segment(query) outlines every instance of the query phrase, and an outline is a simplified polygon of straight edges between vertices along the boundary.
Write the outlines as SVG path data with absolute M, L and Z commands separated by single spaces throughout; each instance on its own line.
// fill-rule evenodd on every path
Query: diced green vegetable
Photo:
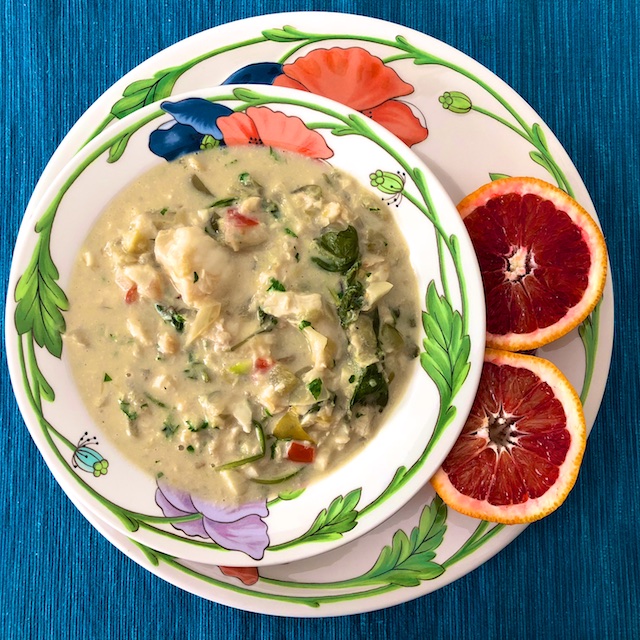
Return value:
M 323 384 L 321 378 L 316 378 L 310 382 L 307 386 L 307 388 L 312 395 L 317 400 L 322 390 Z
M 182 332 L 184 330 L 185 322 L 185 318 L 172 307 L 168 306 L 164 306 L 157 303 L 154 306 L 158 313 L 165 322 L 172 325 L 178 332 Z
M 308 327 L 312 326 L 311 322 L 310 322 L 306 320 L 302 320 L 299 324 L 298 327 L 301 331 Z
M 358 260 L 360 255 L 357 230 L 350 225 L 345 229 L 339 232 L 333 231 L 328 231 L 314 241 L 317 249 L 318 249 L 319 255 L 311 257 L 312 261 L 323 269 L 330 272 L 337 272 L 345 274 L 355 265 Z
M 242 360 L 230 366 L 228 370 L 232 373 L 238 375 L 245 375 L 250 373 L 253 364 L 251 360 L 245 359 L 247 360 Z
M 198 176 L 194 174 L 191 178 L 191 182 L 195 189 L 202 193 L 209 195 L 213 195 L 210 191 Z

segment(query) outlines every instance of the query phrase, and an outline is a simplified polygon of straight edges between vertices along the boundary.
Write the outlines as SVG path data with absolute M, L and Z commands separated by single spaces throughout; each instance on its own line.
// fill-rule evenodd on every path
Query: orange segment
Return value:
M 483 281 L 487 310 L 487 343 L 489 347 L 518 351 L 534 349 L 559 338 L 573 329 L 589 315 L 602 295 L 606 279 L 607 253 L 603 235 L 593 218 L 574 200 L 563 191 L 541 180 L 533 178 L 504 178 L 485 185 L 462 200 L 458 207 L 477 254 Z
M 565 500 L 575 482 L 586 444 L 586 425 L 581 403 L 576 392 L 566 378 L 552 363 L 539 357 L 487 349 L 479 387 L 468 419 L 458 440 L 431 482 L 445 503 L 457 511 L 476 518 L 509 524 L 531 522 L 551 513 Z

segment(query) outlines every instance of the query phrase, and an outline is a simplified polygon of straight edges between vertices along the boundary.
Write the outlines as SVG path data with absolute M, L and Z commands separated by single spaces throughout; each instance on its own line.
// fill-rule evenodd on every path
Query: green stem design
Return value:
M 602 300 L 600 300 L 591 315 L 585 319 L 579 328 L 579 334 L 582 341 L 585 352 L 585 372 L 580 399 L 583 405 L 585 404 L 589 391 L 595 367 L 595 363 L 598 346 L 599 326 L 601 304 Z

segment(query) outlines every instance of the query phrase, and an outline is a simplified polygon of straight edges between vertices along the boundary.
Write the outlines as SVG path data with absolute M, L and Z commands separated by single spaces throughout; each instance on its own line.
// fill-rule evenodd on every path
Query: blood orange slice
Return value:
M 465 514 L 485 520 L 510 524 L 529 522 L 539 519 L 556 509 L 565 499 L 575 482 L 586 444 L 586 426 L 581 404 L 576 392 L 562 373 L 552 363 L 539 357 L 487 349 L 479 386 L 470 414 L 459 438 L 442 465 L 431 481 L 436 491 L 450 507 Z
M 566 334 L 584 320 L 594 308 L 604 289 L 607 264 L 606 247 L 602 233 L 592 217 L 574 200 L 564 192 L 550 184 L 534 178 L 504 178 L 487 184 L 465 198 L 458 207 L 478 256 L 485 294 L 487 311 L 487 343 L 489 347 L 518 351 L 530 350 L 548 343 Z

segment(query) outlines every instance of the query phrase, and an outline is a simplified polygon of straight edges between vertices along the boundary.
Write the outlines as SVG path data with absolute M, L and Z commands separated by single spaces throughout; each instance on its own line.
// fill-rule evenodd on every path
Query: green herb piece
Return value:
M 294 257 L 297 263 L 298 262 L 300 261 L 300 256 L 298 252 L 296 252 L 294 256 Z
M 185 318 L 181 315 L 172 307 L 166 307 L 157 303 L 156 302 L 155 308 L 158 313 L 165 322 L 172 325 L 178 332 L 182 332 L 184 330 Z
M 356 264 L 347 272 L 346 285 L 343 291 L 338 295 L 339 299 L 337 311 L 342 327 L 345 328 L 354 322 L 357 318 L 364 304 L 365 289 L 363 284 L 357 280 L 357 275 L 360 264 Z
M 162 431 L 167 439 L 168 438 L 172 437 L 179 428 L 179 424 L 173 424 L 168 416 L 163 423 Z
M 112 380 L 111 376 L 107 373 L 104 374 L 103 382 L 108 382 L 112 381 Z
M 298 236 L 294 231 L 287 227 L 284 230 L 286 234 L 287 234 L 295 238 L 298 238 Z
M 312 261 L 326 271 L 346 274 L 357 263 L 360 254 L 359 250 L 358 235 L 356 229 L 350 225 L 345 229 L 339 232 L 331 231 L 327 232 L 315 240 L 315 244 L 318 250 L 320 255 L 311 257 Z
M 193 453 L 195 450 L 193 446 L 192 445 L 188 445 L 186 448 L 186 449 L 189 453 Z
M 355 382 L 356 378 L 355 374 L 352 374 L 349 379 L 349 383 L 351 383 L 351 384 Z
M 187 428 L 188 426 L 189 431 L 194 432 L 198 432 L 206 429 L 210 426 L 208 422 L 205 418 L 204 420 L 199 423 L 201 424 L 195 425 L 189 420 L 186 420 Z
M 274 148 L 270 146 L 269 149 L 269 153 L 272 158 L 276 161 L 278 161 L 281 159 L 280 156 Z
M 193 276 L 193 282 L 196 283 L 198 282 L 199 278 L 199 277 L 196 271 L 195 273 L 194 271 Z
M 216 468 L 217 471 L 224 471 L 236 468 L 256 461 L 265 456 L 265 440 L 264 431 L 261 425 L 257 421 L 253 421 L 260 448 L 260 452 L 252 456 L 227 463 Z
M 250 186 L 253 182 L 251 177 L 249 173 L 248 172 L 244 172 L 239 175 L 239 182 L 245 186 Z
M 216 201 L 209 205 L 209 208 L 223 208 L 231 206 L 237 202 L 237 197 L 229 197 L 227 198 L 220 199 Z
M 270 332 L 278 323 L 278 319 L 274 316 L 265 312 L 262 308 L 259 307 L 257 312 L 259 324 L 261 328 L 234 345 L 230 349 L 230 351 L 234 351 L 241 347 L 248 341 L 254 337 L 263 333 Z
M 131 422 L 137 419 L 138 415 L 136 411 L 131 409 L 130 402 L 126 401 L 122 399 L 119 399 L 118 402 L 121 410 Z
M 262 199 L 262 206 L 265 211 L 270 214 L 276 219 L 280 219 L 280 210 L 277 204 L 273 201 L 266 199 Z
M 322 381 L 319 377 L 310 382 L 307 386 L 307 388 L 312 395 L 317 400 L 322 390 Z
M 167 408 L 167 405 L 149 394 L 145 392 L 144 396 L 154 404 L 162 408 Z
M 292 478 L 302 471 L 302 468 L 290 473 L 285 475 L 272 478 L 250 478 L 251 481 L 262 485 L 273 485 L 281 483 L 286 481 Z
M 299 324 L 298 327 L 301 331 L 308 327 L 312 326 L 311 322 L 310 322 L 306 320 L 302 320 Z
M 202 181 L 198 176 L 194 174 L 191 178 L 191 182 L 194 188 L 200 192 L 209 195 L 213 195 Z
M 322 198 L 322 188 L 318 185 L 312 184 L 304 185 L 291 191 L 294 194 L 303 193 L 315 199 L 319 199 Z
M 168 208 L 164 207 L 166 208 L 164 208 L 160 211 L 160 215 L 164 216 L 168 211 Z
M 263 412 L 265 417 L 271 417 L 274 415 L 265 407 L 263 407 Z
M 193 380 L 199 380 L 206 383 L 210 382 L 210 373 L 208 369 L 204 363 L 200 362 L 192 362 L 189 367 L 183 370 L 187 378 Z
M 353 395 L 350 402 L 350 407 L 360 404 L 372 404 L 376 405 L 382 409 L 387 405 L 389 397 L 388 390 L 388 386 L 385 377 L 376 364 L 371 364 L 364 370 Z
M 272 277 L 271 279 L 270 277 L 270 284 L 268 288 L 267 287 L 267 291 L 274 291 L 285 292 L 286 290 L 284 286 L 281 282 L 276 279 Z

